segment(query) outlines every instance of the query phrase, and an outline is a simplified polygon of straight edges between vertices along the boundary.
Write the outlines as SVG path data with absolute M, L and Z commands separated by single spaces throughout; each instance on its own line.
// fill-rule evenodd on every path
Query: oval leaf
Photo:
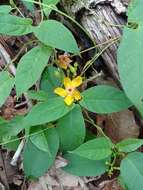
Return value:
M 143 33 L 143 11 L 142 13 L 143 1 L 141 0 L 133 0 L 131 4 L 128 11 L 128 21 L 130 22 L 134 22 L 137 24 L 137 28 L 134 29 L 125 27 L 124 29 L 123 38 L 121 42 L 120 46 L 118 50 L 118 60 L 119 72 L 122 85 L 128 97 L 141 113 L 143 116 L 143 91 L 142 93 L 143 79 L 142 75 L 143 73 L 143 63 L 142 65 L 143 55 L 142 51 L 143 47 L 142 39 Z
M 67 166 L 63 168 L 61 168 L 65 171 L 73 175 L 80 176 L 97 176 L 101 175 L 106 172 L 106 168 L 107 170 L 105 163 L 107 161 L 103 160 L 98 161 L 92 160 L 91 160 L 81 157 L 77 155 L 71 154 L 67 154 L 63 156 L 65 157 L 64 158 L 68 160 L 68 164 Z
M 121 165 L 121 176 L 125 184 L 128 188 L 130 190 L 141 190 L 143 186 L 143 163 L 142 165 L 143 161 L 143 154 L 138 152 L 133 153 L 129 154 L 126 158 L 122 160 Z
M 39 101 L 47 101 L 48 99 L 48 93 L 44 91 L 40 90 L 36 92 L 37 91 L 31 90 L 27 92 L 27 94 L 28 98 Z
M 35 146 L 29 139 L 24 149 L 23 158 L 24 170 L 27 177 L 32 177 L 37 178 L 43 175 L 52 165 L 55 159 L 58 149 L 59 145 L 59 141 L 58 136 L 55 129 L 53 128 L 49 129 L 48 128 L 47 135 L 47 139 L 49 147 L 49 152 L 51 152 L 51 154 L 50 154 L 47 152 L 42 151 Z M 32 160 L 30 159 L 33 158 Z
M 9 14 L 7 13 L 11 12 L 12 8 L 11 6 L 7 5 L 1 5 L 0 8 L 0 14 Z
M 43 0 L 43 3 L 46 5 L 55 5 L 61 0 Z M 45 15 L 48 16 L 49 16 L 50 12 L 51 14 L 52 9 L 48 8 L 45 6 L 43 6 Z
M 40 25 L 34 28 L 33 31 L 36 36 L 39 40 L 45 44 L 54 48 L 60 49 L 68 52 L 75 53 L 79 52 L 79 50 L 76 42 L 72 34 L 64 25 L 57 21 L 53 20 L 46 20 L 48 21 L 43 21 Z
M 47 102 L 40 103 L 33 107 L 30 112 L 25 118 L 24 121 L 25 125 L 30 126 L 34 126 L 44 124 L 49 122 L 54 121 L 62 117 L 68 113 L 70 111 L 71 111 L 74 106 L 74 104 L 72 107 L 66 106 L 66 105 L 63 100 L 63 98 L 58 97 L 56 98 L 52 98 Z
M 27 18 L 23 18 L 15 16 L 9 15 L 1 15 L 0 18 L 0 34 L 2 34 L 14 36 L 18 36 L 27 34 L 32 32 L 32 20 Z
M 6 100 L 10 93 L 14 84 L 14 82 L 13 78 L 10 77 L 8 72 L 4 71 L 0 72 L 0 106 L 2 106 Z
M 122 91 L 118 90 L 118 89 L 111 86 L 102 85 L 100 86 L 96 86 L 88 89 L 82 93 L 83 98 L 81 102 L 80 103 L 83 107 L 92 112 L 101 113 L 109 113 L 118 112 L 122 110 L 126 109 L 131 106 L 131 103 Z
M 143 145 L 143 140 L 141 139 L 127 139 L 125 140 L 124 140 L 116 144 L 116 146 L 120 152 L 129 152 L 134 151 L 142 145 Z
M 25 127 L 25 126 L 23 122 L 23 118 L 25 117 L 22 116 L 17 116 L 12 119 L 8 121 L 4 120 L 3 123 L 0 123 L 0 137 L 8 136 L 12 137 L 10 136 L 15 136 L 19 134 L 21 130 L 22 131 Z
M 90 159 L 91 160 L 101 160 L 105 158 L 106 158 L 112 154 L 112 150 L 111 150 L 113 146 L 112 142 L 110 140 L 103 137 L 100 138 L 99 138 L 92 140 L 88 141 L 70 153 L 72 153 L 78 155 L 84 158 Z
M 57 124 L 57 131 L 60 138 L 60 146 L 61 150 L 65 151 L 70 150 L 72 150 L 76 148 L 83 143 L 85 136 L 85 126 L 83 117 L 80 106 L 78 105 L 76 105 L 74 109 L 59 120 Z
M 36 127 L 31 128 L 30 131 L 30 139 L 31 141 L 35 146 L 41 150 L 49 153 L 50 156 L 52 154 L 49 152 L 49 148 L 47 136 L 47 132 L 50 130 L 47 128 L 43 128 L 43 130 L 41 126 L 37 126 L 39 127 L 34 128 Z
M 39 47 L 36 47 L 31 50 L 22 57 L 18 65 L 15 81 L 17 93 L 18 96 L 27 91 L 32 85 L 36 83 L 36 82 L 40 77 L 42 72 L 46 66 L 49 58 L 52 52 L 52 49 L 47 47 L 41 46 L 43 47 L 37 46 Z

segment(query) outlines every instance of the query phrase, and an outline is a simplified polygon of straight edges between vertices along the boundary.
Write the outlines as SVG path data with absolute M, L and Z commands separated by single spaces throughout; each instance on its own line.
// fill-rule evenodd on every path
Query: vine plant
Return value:
M 133 190 L 139 190 L 143 185 L 143 174 L 142 170 L 143 154 L 136 151 L 143 143 L 143 139 L 127 139 L 115 144 L 111 140 L 94 121 L 89 115 L 89 111 L 99 114 L 108 114 L 121 111 L 135 105 L 142 115 L 143 114 L 142 93 L 143 80 L 141 76 L 143 72 L 142 56 L 143 42 L 142 44 L 143 24 L 142 0 L 135 0 L 131 2 L 128 11 L 128 21 L 136 24 L 136 28 L 125 26 L 123 38 L 118 53 L 118 60 L 121 82 L 125 92 L 118 89 L 112 86 L 104 85 L 97 85 L 87 89 L 83 88 L 84 84 L 89 80 L 86 76 L 86 71 L 101 54 L 105 50 L 119 38 L 115 39 L 107 43 L 107 47 L 103 50 L 98 52 L 92 59 L 87 62 L 81 71 L 78 63 L 73 61 L 73 56 L 80 56 L 81 52 L 73 35 L 67 27 L 58 21 L 47 18 L 44 14 L 49 14 L 53 10 L 75 22 L 87 35 L 89 35 L 79 24 L 67 15 L 56 8 L 57 0 L 50 0 L 36 1 L 29 0 L 23 1 L 29 9 L 33 9 L 33 3 L 40 5 L 41 9 L 41 20 L 40 24 L 36 26 L 32 25 L 33 21 L 29 18 L 25 18 L 13 1 L 9 1 L 11 6 L 5 5 L 0 6 L 0 34 L 12 36 L 20 36 L 29 34 L 33 35 L 35 39 L 31 43 L 36 42 L 37 45 L 20 58 L 17 68 L 15 77 L 7 71 L 12 62 L 4 70 L 0 72 L 0 106 L 2 106 L 11 92 L 12 88 L 16 89 L 17 98 L 24 94 L 31 100 L 36 100 L 37 104 L 32 106 L 27 114 L 23 116 L 17 116 L 9 122 L 0 117 L 0 131 L 1 145 L 7 145 L 6 139 L 10 139 L 7 143 L 13 143 L 25 139 L 25 145 L 23 153 L 23 162 L 25 175 L 29 178 L 37 178 L 44 174 L 52 165 L 58 152 L 62 152 L 63 157 L 68 160 L 68 164 L 62 170 L 78 176 L 95 176 L 103 174 L 107 172 L 110 177 L 115 170 L 120 170 L 120 180 L 126 189 Z M 100 136 L 94 137 L 91 141 L 86 138 L 85 120 L 98 130 Z M 15 16 L 11 14 L 12 9 L 17 9 L 21 16 Z M 17 61 L 19 55 L 12 61 Z M 136 180 L 130 179 L 136 175 Z M 90 50 L 96 47 L 96 45 L 88 49 Z M 36 88 L 29 90 L 36 84 Z M 122 161 L 118 164 L 118 160 Z

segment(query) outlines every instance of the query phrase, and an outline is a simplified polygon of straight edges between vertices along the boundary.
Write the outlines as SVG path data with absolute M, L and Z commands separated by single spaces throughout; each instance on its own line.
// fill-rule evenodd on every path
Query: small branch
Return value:
M 17 164 L 17 162 L 22 151 L 24 147 L 25 143 L 25 139 L 23 139 L 20 143 L 12 159 L 10 163 L 12 166 L 16 166 Z

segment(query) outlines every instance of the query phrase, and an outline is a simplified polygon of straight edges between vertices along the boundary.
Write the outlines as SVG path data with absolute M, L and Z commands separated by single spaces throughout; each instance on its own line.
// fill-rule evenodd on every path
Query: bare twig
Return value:
M 16 166 L 17 164 L 17 162 L 22 151 L 24 147 L 25 143 L 25 139 L 23 139 L 20 143 L 12 159 L 10 163 L 12 166 Z

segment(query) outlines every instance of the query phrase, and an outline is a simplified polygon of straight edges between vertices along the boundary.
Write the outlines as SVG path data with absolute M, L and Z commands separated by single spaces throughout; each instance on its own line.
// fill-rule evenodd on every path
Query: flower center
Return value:
M 69 87 L 67 88 L 66 89 L 67 93 L 70 95 L 72 95 L 73 91 L 74 93 L 75 88 L 73 87 Z

